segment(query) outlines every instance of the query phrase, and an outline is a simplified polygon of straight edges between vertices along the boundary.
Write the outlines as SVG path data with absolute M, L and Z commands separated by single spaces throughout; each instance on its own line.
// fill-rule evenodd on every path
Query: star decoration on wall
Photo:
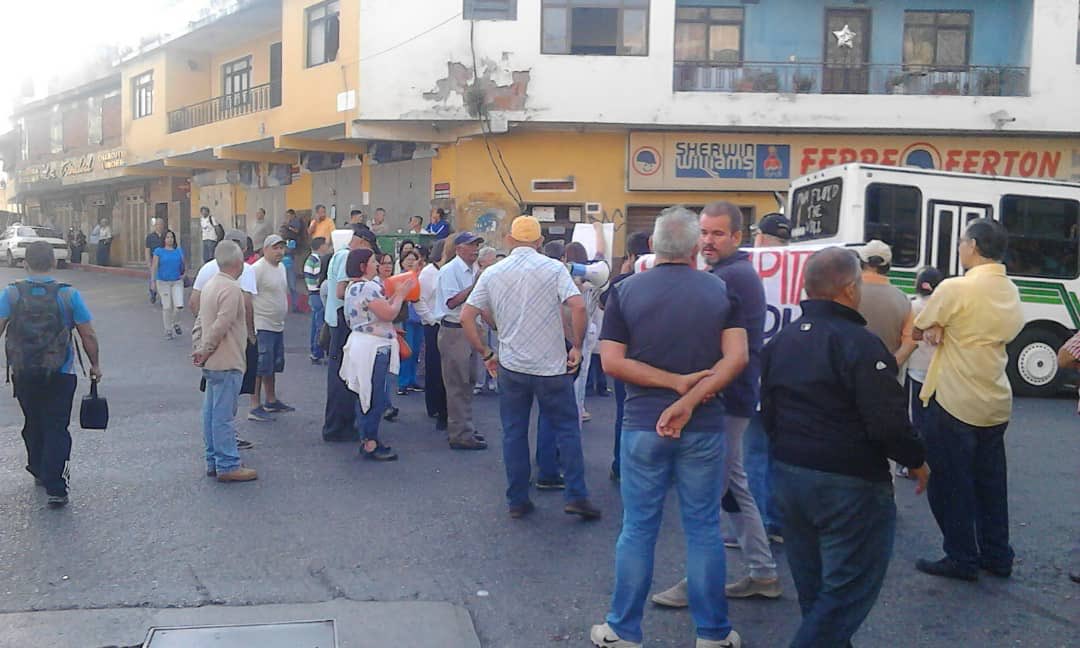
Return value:
M 837 40 L 837 47 L 853 49 L 854 47 L 854 39 L 857 33 L 851 30 L 847 24 L 845 24 L 842 30 L 838 31 L 832 32 Z

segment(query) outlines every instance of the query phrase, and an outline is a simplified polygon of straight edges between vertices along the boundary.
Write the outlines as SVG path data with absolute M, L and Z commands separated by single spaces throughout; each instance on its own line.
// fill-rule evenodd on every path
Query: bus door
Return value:
M 970 221 L 979 218 L 993 218 L 993 208 L 984 204 L 960 203 L 932 200 L 929 205 L 925 243 L 928 264 L 937 268 L 947 277 L 963 274 L 957 250 L 962 233 Z

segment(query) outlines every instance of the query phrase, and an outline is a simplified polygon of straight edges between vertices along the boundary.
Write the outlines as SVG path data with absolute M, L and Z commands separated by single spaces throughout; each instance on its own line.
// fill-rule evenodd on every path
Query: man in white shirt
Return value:
M 200 223 L 202 242 L 202 250 L 204 263 L 208 263 L 214 260 L 214 251 L 218 241 L 214 220 L 208 207 L 204 206 L 200 208 Z M 243 249 L 243 242 L 240 241 L 241 249 Z
M 266 220 L 266 211 L 262 208 L 257 208 L 255 216 L 255 221 L 252 229 L 250 235 L 254 243 L 256 253 L 260 252 L 265 244 L 264 242 L 273 230 L 273 224 Z
M 434 244 L 419 275 L 420 298 L 414 305 L 414 309 L 421 318 L 424 330 L 426 360 L 425 367 L 425 402 L 428 416 L 436 419 L 436 431 L 446 431 L 448 427 L 446 393 L 442 377 L 441 356 L 438 346 L 439 321 L 435 314 L 436 296 L 436 287 L 445 240 L 437 240 Z
M 262 242 L 263 257 L 252 265 L 256 278 L 258 289 L 253 301 L 256 336 L 258 347 L 258 365 L 255 391 L 252 395 L 252 409 L 248 415 L 248 420 L 259 422 L 269 422 L 274 420 L 272 414 L 282 412 L 293 412 L 294 408 L 280 401 L 276 394 L 276 374 L 284 371 L 284 336 L 285 320 L 288 310 L 288 290 L 285 266 L 282 262 L 286 247 L 284 239 L 276 234 L 270 234 Z M 264 397 L 260 402 L 260 387 Z
M 370 228 L 376 235 L 384 235 L 389 233 L 389 225 L 385 222 L 386 214 L 385 210 L 380 207 L 375 210 L 374 214 L 374 218 Z
M 482 450 L 487 448 L 486 439 L 477 433 L 472 420 L 472 383 L 470 379 L 471 357 L 471 348 L 462 328 L 461 311 L 475 284 L 477 272 L 473 269 L 484 239 L 466 230 L 457 234 L 452 239 L 455 249 L 456 257 L 439 270 L 436 288 L 435 316 L 440 322 L 438 344 L 441 357 L 442 375 L 446 393 L 448 429 L 448 440 L 452 450 Z
M 589 519 L 599 518 L 602 512 L 590 503 L 585 482 L 579 423 L 571 376 L 566 372 L 580 365 L 586 324 L 585 303 L 579 291 L 563 264 L 537 253 L 542 237 L 540 222 L 530 216 L 519 216 L 513 221 L 508 243 L 513 249 L 506 259 L 486 270 L 478 279 L 462 311 L 461 320 L 470 344 L 481 356 L 489 373 L 498 372 L 500 407 L 503 431 L 503 452 L 508 481 L 507 498 L 511 517 L 520 518 L 535 509 L 528 496 L 531 468 L 528 434 L 533 398 L 556 438 L 565 472 L 565 512 Z M 499 330 L 499 356 L 481 338 L 476 319 L 481 315 Z M 572 322 L 572 348 L 566 352 L 562 319 L 563 303 L 570 309 Z

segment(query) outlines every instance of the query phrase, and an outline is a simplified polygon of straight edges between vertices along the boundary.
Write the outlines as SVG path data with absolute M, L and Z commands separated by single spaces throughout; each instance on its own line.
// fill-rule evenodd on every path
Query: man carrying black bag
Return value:
M 71 330 L 76 329 L 91 365 L 89 372 L 92 380 L 101 380 L 97 336 L 91 324 L 91 315 L 78 291 L 69 285 L 56 282 L 49 274 L 55 266 L 54 250 L 47 242 L 32 242 L 27 249 L 25 263 L 29 275 L 26 280 L 15 282 L 0 293 L 0 336 L 7 334 L 5 345 L 8 366 L 17 399 L 24 415 L 23 437 L 28 457 L 26 468 L 47 491 L 49 508 L 63 507 L 68 501 L 67 477 L 71 446 L 71 437 L 68 428 L 77 380 L 74 369 L 75 352 Z

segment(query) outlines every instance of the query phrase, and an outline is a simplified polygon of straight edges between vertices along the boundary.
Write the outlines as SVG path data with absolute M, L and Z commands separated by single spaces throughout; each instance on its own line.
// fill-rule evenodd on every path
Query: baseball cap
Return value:
M 645 232 L 634 232 L 628 236 L 626 244 L 627 254 L 629 255 L 640 256 L 648 254 L 651 252 L 649 244 L 649 235 Z
M 483 238 L 469 231 L 465 231 L 458 234 L 454 237 L 454 244 L 457 245 L 470 244 L 476 242 L 484 242 Z
M 542 238 L 542 230 L 539 222 L 535 217 L 522 215 L 514 219 L 511 225 L 511 229 L 510 236 L 517 241 L 526 242 L 532 242 Z
M 285 244 L 285 240 L 280 235 L 276 234 L 269 234 L 265 239 L 262 245 L 262 249 L 269 248 L 279 244 Z
M 892 254 L 890 246 L 879 240 L 875 239 L 868 242 L 863 246 L 856 249 L 862 262 L 872 266 L 876 266 L 891 265 L 892 258 Z
M 239 243 L 242 249 L 245 245 L 248 237 L 246 233 L 236 229 L 231 229 L 226 231 L 224 240 L 230 240 Z
M 364 225 L 357 224 L 352 229 L 352 236 L 356 238 L 361 238 L 369 243 L 373 251 L 377 254 L 381 254 L 377 241 L 377 237 L 374 232 Z
M 756 230 L 768 235 L 784 240 L 790 239 L 791 235 L 791 223 L 784 215 L 777 213 L 772 213 L 763 217 L 756 225 Z

